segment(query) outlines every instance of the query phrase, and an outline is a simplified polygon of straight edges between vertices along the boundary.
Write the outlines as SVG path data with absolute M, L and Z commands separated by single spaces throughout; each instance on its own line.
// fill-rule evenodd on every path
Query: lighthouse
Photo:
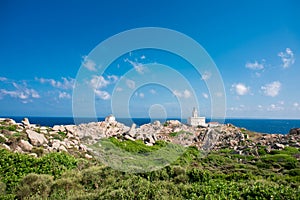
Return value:
M 198 114 L 198 110 L 194 107 L 192 112 L 192 116 L 188 118 L 189 119 L 187 121 L 188 125 L 194 126 L 198 126 L 207 127 L 207 123 L 206 125 L 205 120 L 206 120 L 205 117 L 199 117 Z

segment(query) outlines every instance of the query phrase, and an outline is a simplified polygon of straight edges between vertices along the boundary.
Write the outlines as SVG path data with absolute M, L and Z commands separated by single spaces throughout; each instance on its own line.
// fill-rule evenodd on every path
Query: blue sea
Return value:
M 239 127 L 242 127 L 252 131 L 264 133 L 269 133 L 271 134 L 276 133 L 283 134 L 287 134 L 291 128 L 300 128 L 300 120 L 276 119 L 226 119 L 224 123 L 227 124 L 229 123 Z M 31 124 L 38 124 L 43 126 L 64 125 L 70 124 L 74 124 L 74 121 L 72 117 L 28 117 Z M 140 118 L 127 119 L 123 118 L 117 118 L 117 122 L 118 121 L 127 125 L 127 126 L 131 126 L 132 123 L 136 123 L 138 126 L 158 120 L 164 122 L 165 120 L 158 119 Z M 24 117 L 7 117 L 13 119 L 17 122 L 21 122 Z M 90 122 L 94 120 L 87 118 L 83 118 L 79 120 L 82 123 Z M 103 121 L 105 118 L 98 118 L 98 121 Z M 186 120 L 182 120 L 181 123 L 186 123 Z M 211 120 L 207 120 L 208 123 Z M 171 119 L 176 119 L 175 117 Z

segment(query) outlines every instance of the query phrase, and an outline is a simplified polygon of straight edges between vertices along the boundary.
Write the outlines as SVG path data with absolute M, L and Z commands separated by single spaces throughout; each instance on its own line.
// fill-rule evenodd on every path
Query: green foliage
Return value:
M 30 198 L 35 197 L 44 198 L 48 197 L 49 194 L 51 190 L 51 186 L 53 181 L 53 177 L 49 175 L 39 174 L 28 174 L 21 180 L 16 190 L 16 196 L 20 199 Z
M 22 154 L 14 153 L 0 149 L 0 199 L 100 199 L 227 199 L 299 199 L 300 193 L 300 167 L 295 155 L 299 154 L 298 149 L 292 147 L 288 147 L 273 154 L 268 154 L 263 146 L 258 146 L 259 156 L 236 155 L 232 149 L 225 149 L 218 151 L 211 151 L 206 155 L 195 147 L 182 148 L 181 156 L 173 163 L 167 166 L 163 165 L 158 169 L 141 173 L 122 172 L 103 165 L 90 160 L 78 159 L 63 153 L 50 153 L 39 158 L 35 158 Z M 114 138 L 101 143 L 103 149 L 108 152 L 110 157 L 116 155 L 111 146 L 116 146 L 128 153 L 121 154 L 117 158 L 134 165 L 145 168 L 150 164 L 158 164 L 146 162 L 144 158 L 135 160 L 135 155 L 140 154 L 147 155 L 150 160 L 150 154 L 168 158 L 174 153 L 170 150 L 164 151 L 162 147 L 168 146 L 172 150 L 180 147 L 159 141 L 153 146 L 148 147 L 141 141 L 121 141 Z M 99 147 L 99 153 L 103 153 Z
M 5 125 L 0 125 L 0 130 L 4 130 L 3 129 L 11 131 L 16 131 L 17 127 L 17 125 L 7 125 L 9 126 Z
M 274 155 L 267 155 L 261 158 L 262 162 L 264 162 L 268 164 L 272 164 L 274 166 L 284 167 L 286 169 L 293 169 L 299 166 L 299 161 L 298 163 L 297 159 L 290 155 L 284 154 L 276 154 Z
M 174 137 L 176 137 L 182 134 L 191 135 L 192 133 L 184 131 L 181 131 L 177 132 L 171 132 L 169 135 L 169 136 Z
M 166 143 L 162 142 L 158 142 L 158 143 L 152 146 L 146 146 L 142 140 L 138 140 L 134 141 L 129 140 L 121 141 L 113 137 L 108 140 L 118 147 L 125 150 L 129 152 L 138 153 L 145 153 L 154 151 L 159 149 L 162 147 L 166 146 Z
M 64 172 L 77 166 L 77 160 L 73 157 L 64 153 L 50 153 L 40 158 L 35 158 L 26 154 L 14 153 L 4 149 L 0 149 L 0 181 L 5 183 L 9 192 L 14 188 L 23 177 L 30 173 L 45 174 L 53 175 L 57 179 Z

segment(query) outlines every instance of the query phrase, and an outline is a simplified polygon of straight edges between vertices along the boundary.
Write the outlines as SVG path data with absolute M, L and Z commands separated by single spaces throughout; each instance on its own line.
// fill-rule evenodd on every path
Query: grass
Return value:
M 95 151 L 96 160 L 89 160 L 71 156 L 65 153 L 50 153 L 37 158 L 32 157 L 25 154 L 14 153 L 0 148 L 0 199 L 137 199 L 260 199 L 300 199 L 300 167 L 299 162 L 296 158 L 299 153 L 298 148 L 288 147 L 282 150 L 277 150 L 267 153 L 264 146 L 258 146 L 259 156 L 237 155 L 232 149 L 223 149 L 219 151 L 211 151 L 205 154 L 194 147 L 184 148 L 180 146 L 161 141 L 152 146 L 147 146 L 141 141 L 124 141 L 114 138 L 102 140 L 90 147 Z M 34 150 L 39 152 L 41 149 Z

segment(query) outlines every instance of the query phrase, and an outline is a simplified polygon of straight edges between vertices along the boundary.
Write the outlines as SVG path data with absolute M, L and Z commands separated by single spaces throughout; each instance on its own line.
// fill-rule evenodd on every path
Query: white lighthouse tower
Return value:
M 206 125 L 205 120 L 206 120 L 205 117 L 200 117 L 198 116 L 198 112 L 196 108 L 194 107 L 192 112 L 192 116 L 188 118 L 187 123 L 189 124 L 187 125 L 196 126 L 200 126 L 207 127 L 207 123 Z

